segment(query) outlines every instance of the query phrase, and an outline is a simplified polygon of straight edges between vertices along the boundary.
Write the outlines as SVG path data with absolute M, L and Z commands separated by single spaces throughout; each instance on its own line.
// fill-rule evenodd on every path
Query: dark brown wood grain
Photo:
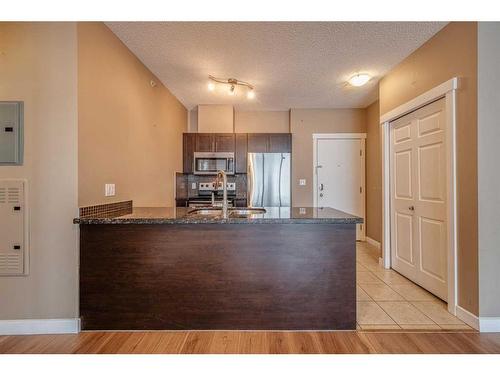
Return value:
M 290 153 L 291 151 L 291 134 L 287 133 L 281 133 L 279 134 L 269 134 L 269 152 Z
M 241 133 L 239 134 L 235 134 L 235 173 L 247 173 L 247 133 Z
M 80 310 L 83 330 L 106 329 L 266 329 L 311 330 L 356 329 L 355 272 L 355 224 L 240 224 L 140 225 L 80 225 Z
M 291 133 L 248 133 L 248 152 L 259 153 L 271 153 L 282 152 L 287 153 L 291 152 Z
M 248 152 L 251 153 L 259 153 L 268 152 L 268 142 L 269 138 L 267 134 L 257 133 L 249 133 L 248 136 Z
M 193 173 L 194 161 L 194 153 L 196 141 L 196 133 L 184 133 L 183 136 L 183 173 Z
M 210 133 L 196 133 L 196 144 L 195 151 L 198 152 L 214 152 L 215 150 L 215 141 L 214 134 Z
M 235 135 L 231 133 L 221 134 L 223 133 L 219 134 L 215 134 L 214 136 L 215 142 L 215 152 L 235 152 Z

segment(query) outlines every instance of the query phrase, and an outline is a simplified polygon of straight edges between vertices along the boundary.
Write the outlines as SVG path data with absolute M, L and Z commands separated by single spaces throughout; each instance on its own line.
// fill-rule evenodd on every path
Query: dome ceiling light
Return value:
M 359 73 L 355 75 L 354 75 L 348 80 L 349 84 L 353 86 L 358 87 L 365 85 L 371 78 L 372 77 L 368 74 L 364 73 Z
M 217 78 L 213 76 L 209 75 L 208 77 L 210 81 L 207 87 L 209 91 L 214 91 L 216 87 L 216 83 L 222 84 L 228 86 L 228 94 L 232 96 L 236 95 L 236 87 L 240 86 L 246 89 L 246 94 L 247 98 L 251 100 L 255 98 L 254 87 L 250 83 L 233 78 Z

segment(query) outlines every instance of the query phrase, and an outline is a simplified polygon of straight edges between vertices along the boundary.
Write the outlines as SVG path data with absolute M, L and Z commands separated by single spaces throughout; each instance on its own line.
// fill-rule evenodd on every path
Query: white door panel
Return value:
M 396 253 L 395 254 L 397 259 L 404 262 L 410 266 L 413 267 L 415 263 L 413 253 L 413 244 L 412 235 L 413 221 L 412 216 L 402 213 L 396 212 L 395 215 L 396 248 Z
M 395 193 L 397 198 L 402 199 L 413 199 L 412 192 L 412 186 L 411 167 L 412 161 L 411 154 L 411 150 L 403 150 L 405 151 L 396 152 L 394 156 L 394 167 L 396 171 L 395 178 Z
M 322 207 L 331 207 L 364 218 L 364 139 L 344 138 L 340 139 L 334 138 L 316 139 L 316 162 L 318 167 L 316 169 L 316 191 L 315 191 L 317 206 Z M 357 226 L 357 240 L 364 240 L 364 224 Z
M 444 99 L 440 99 L 391 123 L 391 151 L 390 155 L 391 171 L 391 260 L 393 268 L 441 298 L 447 300 L 447 282 L 446 183 L 446 157 Z
M 443 252 L 436 251 L 435 245 L 444 246 L 446 245 L 446 228 L 444 222 L 423 217 L 419 217 L 420 247 L 421 271 L 427 273 L 427 275 L 436 279 L 441 282 L 446 282 L 446 256 L 443 256 Z

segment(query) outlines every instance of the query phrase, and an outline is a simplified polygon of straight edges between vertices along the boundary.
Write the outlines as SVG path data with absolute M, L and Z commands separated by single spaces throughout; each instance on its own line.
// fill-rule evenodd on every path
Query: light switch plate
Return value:
M 197 189 L 197 185 L 196 182 L 192 182 L 191 187 L 192 191 L 193 190 Z
M 115 184 L 105 184 L 105 196 L 115 196 Z
M 299 185 L 301 186 L 305 186 L 306 184 L 306 179 L 299 179 Z

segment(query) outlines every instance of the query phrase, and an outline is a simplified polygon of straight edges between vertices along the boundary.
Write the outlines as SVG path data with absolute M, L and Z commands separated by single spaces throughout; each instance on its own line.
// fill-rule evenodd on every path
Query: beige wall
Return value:
M 130 199 L 134 200 L 135 206 L 172 206 L 174 194 L 174 172 L 182 170 L 182 132 L 187 131 L 187 110 L 168 90 L 125 46 L 103 23 L 78 23 L 78 109 L 79 131 L 79 206 Z M 104 183 L 116 183 L 116 197 L 104 197 Z M 158 86 L 152 88 L 149 80 L 154 80 Z
M 457 159 L 458 259 L 458 302 L 460 306 L 477 315 L 478 311 L 478 219 L 477 190 L 477 23 L 458 23 L 453 21 L 396 67 L 381 80 L 379 95 L 381 115 L 430 89 L 456 76 L 462 78 L 462 85 L 457 94 Z
M 234 133 L 234 107 L 231 105 L 199 105 L 197 109 L 197 130 L 201 133 Z
M 366 133 L 366 111 L 363 109 L 291 109 L 290 114 L 290 127 L 292 135 L 292 204 L 295 206 L 313 206 L 313 144 L 312 133 Z M 300 186 L 299 184 L 299 179 L 306 179 L 306 186 Z
M 380 128 L 379 101 L 376 101 L 366 108 L 366 126 L 367 130 L 366 149 L 366 235 L 372 239 L 381 242 L 382 234 L 382 174 L 381 147 Z
M 235 112 L 235 133 L 286 133 L 290 132 L 290 111 L 242 111 L 240 112 Z
M 31 239 L 29 252 L 30 258 L 29 275 L 18 277 L 0 277 L 0 319 L 77 318 L 78 314 L 78 249 L 77 245 L 78 227 L 72 224 L 72 219 L 78 214 L 77 193 L 77 90 L 76 25 L 72 23 L 0 23 L 0 100 L 24 100 L 25 153 L 23 166 L 0 166 L 0 178 L 19 178 L 28 180 L 28 197 Z
M 500 282 L 500 253 L 499 249 L 500 239 L 500 200 L 499 196 L 500 188 L 500 175 L 498 171 L 498 167 L 500 136 L 500 128 L 498 124 L 498 106 L 500 102 L 500 94 L 498 88 L 500 84 L 500 74 L 498 73 L 500 65 L 500 51 L 498 47 L 500 38 L 500 22 L 479 22 L 478 27 L 478 192 L 479 207 L 478 214 L 479 240 L 478 244 L 479 252 L 479 316 L 484 317 L 500 317 L 500 301 L 498 289 Z

